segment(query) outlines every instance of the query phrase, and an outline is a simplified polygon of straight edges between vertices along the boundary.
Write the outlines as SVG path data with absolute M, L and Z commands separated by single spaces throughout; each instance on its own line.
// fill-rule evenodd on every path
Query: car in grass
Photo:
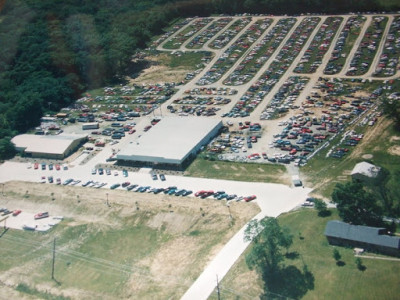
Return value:
M 159 176 L 161 181 L 165 181 L 166 179 L 164 174 L 160 174 Z
M 112 185 L 111 184 L 110 189 L 115 189 L 121 186 L 119 183 L 116 183 Z
M 34 214 L 34 219 L 36 220 L 45 218 L 49 217 L 49 213 L 47 212 L 43 212 L 39 213 L 35 215 Z
M 17 216 L 23 211 L 21 210 L 14 210 L 12 214 L 13 216 Z
M 254 195 L 250 195 L 252 196 L 247 196 L 242 199 L 246 202 L 249 202 L 256 199 L 256 196 Z

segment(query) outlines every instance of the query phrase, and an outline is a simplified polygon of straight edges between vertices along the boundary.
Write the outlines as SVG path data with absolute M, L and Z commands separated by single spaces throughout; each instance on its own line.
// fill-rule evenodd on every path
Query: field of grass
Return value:
M 308 291 L 301 299 L 397 299 L 400 291 L 398 276 L 400 269 L 400 261 L 391 261 L 362 258 L 362 264 L 367 268 L 363 271 L 358 271 L 352 249 L 348 248 L 336 247 L 340 253 L 345 266 L 337 266 L 333 257 L 332 252 L 335 247 L 329 245 L 323 234 L 327 221 L 339 218 L 334 210 L 330 217 L 322 218 L 317 216 L 317 212 L 313 209 L 302 209 L 282 215 L 278 219 L 281 226 L 287 226 L 290 230 L 294 237 L 294 242 L 289 252 L 298 254 L 297 259 L 286 259 L 284 263 L 288 265 L 293 265 L 301 271 L 304 263 L 314 276 L 314 288 Z M 256 299 L 263 291 L 262 284 L 256 273 L 248 269 L 243 255 L 221 282 L 221 299 Z M 215 291 L 209 299 L 217 299 Z
M 205 52 L 203 51 L 201 52 L 188 52 L 182 53 L 178 56 L 179 55 L 166 55 L 161 57 L 161 63 L 166 66 L 170 68 L 186 68 L 190 70 L 194 70 L 198 68 L 198 65 L 202 63 L 201 59 L 204 58 Z
M 120 299 L 179 299 L 199 275 L 212 256 L 252 217 L 259 212 L 258 206 L 234 202 L 228 211 L 224 202 L 211 200 L 199 202 L 196 198 L 181 198 L 164 195 L 134 194 L 122 190 L 108 191 L 111 207 L 104 206 L 104 191 L 91 190 L 89 194 L 85 188 L 75 187 L 47 186 L 30 183 L 13 182 L 6 184 L 2 205 L 9 207 L 18 207 L 26 212 L 46 209 L 50 214 L 63 215 L 64 220 L 48 232 L 43 233 L 10 229 L 0 236 L 0 281 L 4 288 L 0 290 L 0 299 L 10 299 L 11 295 L 31 295 L 37 299 Z M 55 280 L 51 278 L 53 243 L 56 239 Z M 234 215 L 234 223 L 230 218 L 229 213 Z M 29 191 L 29 197 L 24 197 L 25 191 Z M 77 203 L 77 194 L 81 202 Z
M 286 172 L 284 165 L 270 164 L 244 163 L 221 161 L 213 161 L 207 160 L 201 157 L 199 157 L 192 162 L 185 172 L 184 175 L 188 176 L 206 178 L 213 178 L 229 180 L 256 182 L 264 182 L 277 183 L 290 184 L 290 179 Z

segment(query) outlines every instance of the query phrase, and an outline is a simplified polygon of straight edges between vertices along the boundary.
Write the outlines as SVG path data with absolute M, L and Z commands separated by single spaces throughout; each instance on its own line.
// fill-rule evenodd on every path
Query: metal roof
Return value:
M 64 153 L 73 142 L 78 139 L 86 138 L 88 135 L 76 134 L 44 135 L 23 134 L 13 137 L 12 141 L 17 148 L 26 149 L 23 151 L 34 153 L 60 154 L 64 154 Z
M 383 234 L 379 234 L 384 228 L 371 227 L 367 226 L 357 225 L 353 225 L 336 220 L 332 220 L 327 223 L 325 230 L 325 236 L 334 237 L 353 241 L 366 243 L 381 246 L 389 247 L 391 248 L 400 249 L 400 237 L 395 237 Z
M 365 162 L 361 162 L 357 164 L 356 164 L 351 173 L 351 175 L 357 174 L 361 174 L 368 177 L 373 178 L 377 177 L 378 174 L 380 170 L 380 168 L 372 164 Z
M 210 133 L 222 127 L 222 123 L 219 119 L 194 117 L 164 117 L 147 132 L 140 137 L 133 141 L 125 148 L 118 152 L 117 159 L 139 161 L 149 161 L 155 163 L 175 163 L 179 164 L 183 162 L 193 149 L 202 144 L 204 140 L 210 138 Z

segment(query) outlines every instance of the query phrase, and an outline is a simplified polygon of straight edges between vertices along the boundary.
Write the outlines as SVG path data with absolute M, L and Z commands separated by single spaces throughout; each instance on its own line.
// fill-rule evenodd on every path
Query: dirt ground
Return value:
M 11 210 L 18 209 L 27 212 L 36 213 L 40 211 L 47 211 L 52 215 L 64 216 L 63 224 L 72 227 L 85 224 L 95 225 L 100 231 L 103 227 L 120 229 L 127 224 L 123 221 L 139 212 L 152 216 L 143 224 L 136 224 L 153 229 L 164 231 L 173 237 L 154 253 L 137 262 L 136 267 L 145 268 L 151 275 L 151 281 L 141 278 L 140 274 L 132 274 L 125 287 L 121 298 L 128 298 L 139 293 L 144 298 L 148 298 L 148 291 L 153 289 L 155 284 L 160 292 L 153 295 L 159 299 L 168 298 L 172 295 L 183 294 L 203 268 L 234 234 L 251 218 L 259 212 L 258 206 L 253 203 L 233 202 L 230 206 L 230 212 L 233 216 L 234 222 L 230 224 L 229 212 L 224 201 L 218 201 L 214 199 L 200 199 L 192 197 L 178 197 L 161 194 L 137 193 L 119 190 L 90 189 L 90 193 L 83 187 L 64 186 L 12 181 L 4 184 L 4 195 L 0 195 L 0 206 Z M 7 299 L 14 298 L 23 299 L 14 289 L 18 283 L 23 282 L 34 286 L 39 290 L 49 291 L 54 295 L 62 294 L 74 299 L 99 297 L 99 295 L 82 289 L 59 287 L 52 285 L 48 282 L 41 283 L 29 282 L 29 276 L 23 275 L 27 269 L 34 270 L 35 262 L 31 261 L 20 266 L 1 271 L 0 280 L 1 291 L 0 298 Z M 188 234 L 194 228 L 209 232 L 224 230 L 220 241 L 212 242 L 212 236 L 198 236 Z M 183 279 L 178 283 L 164 279 L 169 277 Z M 100 294 L 103 299 L 114 299 L 108 294 Z M 204 247 L 208 242 L 211 247 L 204 253 Z
M 147 57 L 146 59 L 149 63 L 149 67 L 142 70 L 136 78 L 129 78 L 129 84 L 151 84 L 169 82 L 178 82 L 182 81 L 190 70 L 183 67 L 173 68 L 166 66 L 163 62 L 166 58 L 165 59 L 166 54 L 161 54 L 163 55 Z

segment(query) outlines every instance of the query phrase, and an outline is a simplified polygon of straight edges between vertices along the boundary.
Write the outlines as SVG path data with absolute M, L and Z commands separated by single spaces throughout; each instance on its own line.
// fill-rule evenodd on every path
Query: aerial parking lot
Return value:
M 119 152 L 130 144 L 140 142 L 140 138 L 153 128 L 163 117 L 176 116 L 184 118 L 189 116 L 219 118 L 223 121 L 224 129 L 201 149 L 211 159 L 266 164 L 294 165 L 289 169 L 297 175 L 296 168 L 306 165 L 309 160 L 322 149 L 330 148 L 327 158 L 340 159 L 349 154 L 361 139 L 361 133 L 374 125 L 382 114 L 377 103 L 381 95 L 391 93 L 399 71 L 398 58 L 394 56 L 400 46 L 397 32 L 399 16 L 393 15 L 303 16 L 299 17 L 249 16 L 190 18 L 179 22 L 153 43 L 148 50 L 178 56 L 202 53 L 201 63 L 180 82 L 159 82 L 110 87 L 87 94 L 73 105 L 62 110 L 60 117 L 43 123 L 39 132 L 54 133 L 58 132 L 88 134 L 89 142 L 80 150 L 65 161 L 48 162 L 49 166 L 71 165 L 60 177 L 57 169 L 38 174 L 30 180 L 55 184 L 79 185 L 91 181 L 88 186 L 108 188 L 123 183 L 116 175 L 125 168 L 116 162 Z M 88 175 L 96 175 L 93 170 L 99 170 L 106 175 L 104 182 L 95 180 Z M 147 177 L 142 184 L 150 190 L 172 185 L 153 187 Z M 138 172 L 141 168 L 130 165 L 130 175 Z M 181 187 L 196 193 L 196 187 Z M 253 194 L 249 191 L 237 196 L 244 197 Z M 36 165 L 41 163 L 39 159 L 29 160 Z M 147 55 L 145 51 L 136 56 L 143 58 Z M 342 137 L 339 143 L 332 143 L 337 137 Z M 391 74 L 386 68 L 391 66 Z
M 165 290 L 160 298 L 180 298 L 187 291 L 183 299 L 207 299 L 214 287 L 215 273 L 226 274 L 247 246 L 242 237 L 245 224 L 253 218 L 275 217 L 305 205 L 305 200 L 316 195 L 328 201 L 327 192 L 333 189 L 318 190 L 324 183 L 334 184 L 350 179 L 351 167 L 343 165 L 350 156 L 356 160 L 371 159 L 372 155 L 361 151 L 359 146 L 380 137 L 376 130 L 385 120 L 381 104 L 384 98 L 399 100 L 400 15 L 396 14 L 348 14 L 344 15 L 312 15 L 290 16 L 249 15 L 198 17 L 177 20 L 145 49 L 133 54 L 133 62 L 147 66 L 127 79 L 126 83 L 88 91 L 74 103 L 64 108 L 56 115 L 43 117 L 40 126 L 30 132 L 44 138 L 33 147 L 18 147 L 22 153 L 0 165 L 0 198 L 8 227 L 22 230 L 17 234 L 36 235 L 36 231 L 60 232 L 70 237 L 79 232 L 75 247 L 82 252 L 98 249 L 97 239 L 121 249 L 120 265 L 105 268 L 131 277 L 114 276 L 109 282 L 129 282 L 132 286 L 117 295 L 128 299 L 141 288 L 151 294 L 155 286 Z M 73 268 L 83 281 L 97 277 L 98 266 L 91 267 L 88 256 L 83 264 L 63 257 L 64 277 Z M 205 287 L 197 286 L 196 293 L 203 293 L 201 297 L 187 290 L 211 262 L 213 273 Z M 109 296 L 107 287 L 93 286 L 93 297 Z M 136 249 L 141 248 L 134 258 L 122 248 Z M 175 127 L 169 129 L 165 124 L 171 120 Z M 67 249 L 70 240 L 60 238 Z M 333 179 L 324 174 L 337 171 Z M 95 255 L 113 256 L 111 251 Z M 205 131 L 207 122 L 216 124 Z M 233 255 L 214 256 L 227 251 Z M 103 264 L 114 259 L 105 256 Z M 201 257 L 191 268 L 195 256 Z M 393 137 L 390 142 L 397 143 L 399 137 Z M 174 283 L 175 275 L 182 282 Z M 134 274 L 132 266 L 141 271 Z M 58 143 L 50 138 L 58 137 Z

